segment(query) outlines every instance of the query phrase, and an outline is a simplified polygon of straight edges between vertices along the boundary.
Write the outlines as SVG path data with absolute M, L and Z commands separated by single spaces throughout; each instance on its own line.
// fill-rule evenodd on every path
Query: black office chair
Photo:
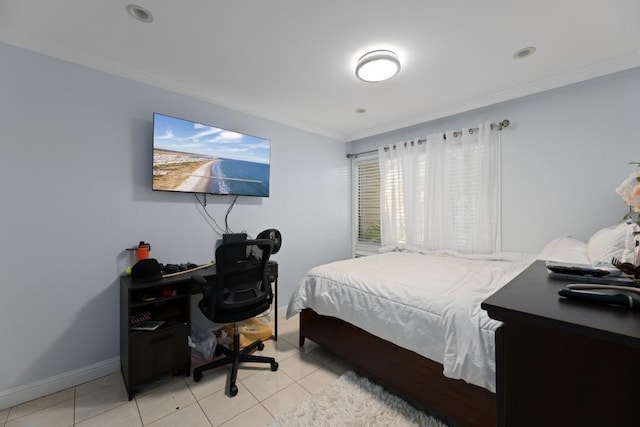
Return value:
M 223 353 L 225 357 L 197 367 L 193 369 L 193 380 L 198 383 L 203 377 L 203 371 L 230 364 L 232 368 L 228 391 L 230 396 L 234 396 L 239 392 L 236 384 L 237 370 L 241 362 L 269 363 L 272 372 L 278 370 L 278 364 L 274 358 L 258 356 L 249 353 L 265 348 L 263 342 L 259 340 L 240 350 L 238 322 L 251 318 L 266 311 L 272 303 L 273 297 L 267 266 L 274 243 L 268 239 L 259 239 L 225 243 L 218 247 L 215 254 L 216 262 L 216 274 L 212 284 L 200 276 L 195 275 L 191 278 L 201 285 L 203 290 L 203 297 L 198 305 L 204 316 L 216 323 L 234 323 L 233 349 L 229 349 L 220 345 L 215 350 Z

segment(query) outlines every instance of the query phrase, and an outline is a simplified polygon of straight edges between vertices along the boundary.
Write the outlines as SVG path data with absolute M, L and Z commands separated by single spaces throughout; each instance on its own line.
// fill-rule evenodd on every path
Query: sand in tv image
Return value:
M 270 141 L 262 138 L 251 136 L 156 113 L 154 119 L 153 162 L 153 190 L 256 196 L 269 197 L 270 160 Z

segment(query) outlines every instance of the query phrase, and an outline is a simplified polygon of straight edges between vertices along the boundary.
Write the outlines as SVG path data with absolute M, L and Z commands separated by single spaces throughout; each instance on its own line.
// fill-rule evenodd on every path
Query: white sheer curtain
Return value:
M 479 124 L 477 131 L 470 132 L 468 128 L 462 130 L 462 135 L 455 137 L 453 131 L 446 132 L 446 140 L 442 133 L 429 135 L 425 142 L 407 141 L 379 149 L 381 185 L 381 226 L 383 246 L 392 245 L 409 245 L 431 250 L 440 249 L 451 249 L 464 253 L 491 253 L 500 250 L 500 144 L 499 131 L 491 129 L 491 123 Z

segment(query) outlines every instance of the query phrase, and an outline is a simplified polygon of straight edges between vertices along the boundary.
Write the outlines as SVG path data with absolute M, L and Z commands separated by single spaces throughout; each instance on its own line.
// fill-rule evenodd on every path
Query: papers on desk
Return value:
M 143 321 L 131 327 L 132 331 L 133 330 L 152 331 L 157 329 L 159 327 L 164 323 L 166 322 L 162 321 L 152 321 L 148 320 L 150 321 Z

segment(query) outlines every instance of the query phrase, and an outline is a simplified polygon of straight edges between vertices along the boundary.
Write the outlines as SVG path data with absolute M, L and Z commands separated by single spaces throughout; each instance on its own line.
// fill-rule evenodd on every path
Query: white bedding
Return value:
M 535 260 L 534 254 L 506 253 L 490 255 L 463 255 L 448 251 L 426 253 L 404 252 L 392 252 L 331 263 L 313 268 L 299 284 L 289 303 L 286 317 L 291 317 L 305 308 L 311 308 L 319 314 L 340 318 L 370 333 L 443 364 L 445 377 L 458 378 L 495 392 L 495 379 L 494 332 L 501 323 L 490 319 L 480 307 L 481 302 L 513 278 Z

